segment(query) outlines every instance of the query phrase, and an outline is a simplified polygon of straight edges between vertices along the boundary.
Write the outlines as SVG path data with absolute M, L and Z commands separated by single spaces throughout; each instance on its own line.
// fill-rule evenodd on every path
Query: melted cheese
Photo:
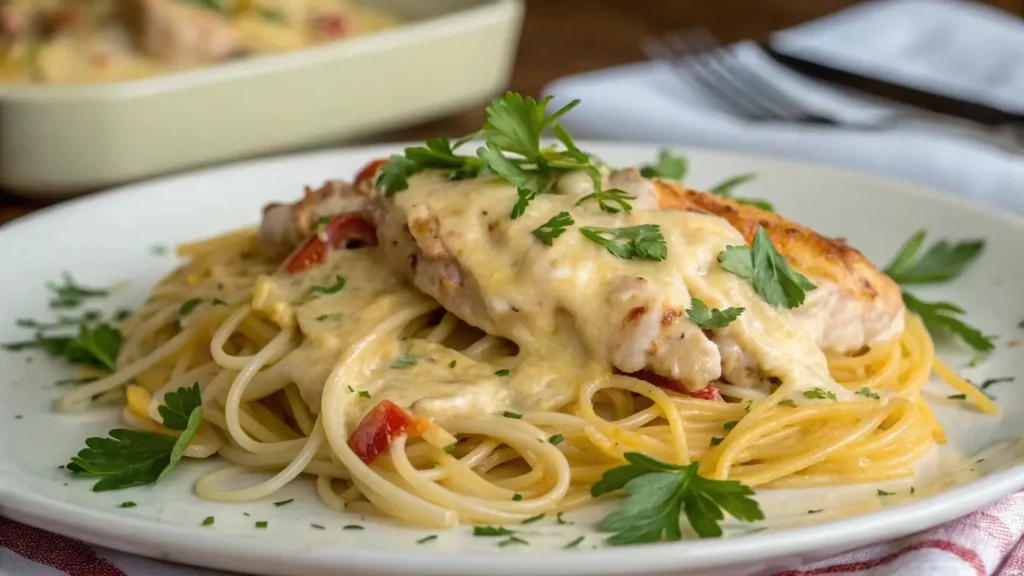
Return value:
M 725 247 L 745 244 L 741 234 L 723 219 L 711 215 L 657 209 L 651 187 L 619 173 L 606 177 L 633 183 L 629 191 L 638 196 L 630 213 L 609 214 L 600 210 L 595 199 L 576 206 L 577 201 L 594 190 L 586 177 L 577 173 L 566 177 L 553 194 L 539 195 L 518 220 L 508 217 L 517 198 L 514 187 L 496 180 L 449 181 L 440 173 L 421 173 L 411 178 L 409 188 L 384 201 L 381 236 L 386 242 L 406 226 L 423 255 L 434 261 L 452 261 L 447 280 L 429 277 L 438 268 L 420 263 L 412 277 L 418 286 L 472 325 L 514 341 L 530 360 L 573 365 L 586 359 L 629 373 L 649 368 L 696 391 L 722 376 L 722 354 L 710 337 L 684 315 L 695 297 L 713 308 L 744 307 L 741 317 L 713 337 L 726 339 L 753 356 L 764 377 L 776 377 L 800 390 L 823 388 L 845 399 L 851 396 L 830 377 L 825 357 L 810 333 L 787 310 L 771 307 L 756 293 L 750 283 L 722 269 L 716 258 Z M 659 225 L 669 248 L 666 261 L 620 260 L 581 234 L 580 227 L 621 228 L 648 224 Z M 561 211 L 571 213 L 575 223 L 548 248 L 531 233 Z
M 394 314 L 430 300 L 387 268 L 377 248 L 334 251 L 326 263 L 295 277 L 282 273 L 261 277 L 254 288 L 253 307 L 283 326 L 297 326 L 306 337 L 301 345 L 260 377 L 295 382 L 304 400 L 315 413 L 327 408 L 345 410 L 347 422 L 356 423 L 380 400 L 387 399 L 417 415 L 441 422 L 454 418 L 536 410 L 557 410 L 574 398 L 578 374 L 569 374 L 580 366 L 578 362 L 556 365 L 543 362 L 521 362 L 511 358 L 507 375 L 499 375 L 493 364 L 475 360 L 447 346 L 421 339 L 406 340 L 384 339 L 374 352 L 377 360 L 366 368 L 359 382 L 352 382 L 352 392 L 344 406 L 321 407 L 323 385 L 346 349 Z M 345 286 L 337 293 L 317 296 L 310 291 L 315 286 L 334 286 L 339 275 L 345 279 Z M 416 363 L 409 367 L 392 365 L 402 355 L 414 355 Z

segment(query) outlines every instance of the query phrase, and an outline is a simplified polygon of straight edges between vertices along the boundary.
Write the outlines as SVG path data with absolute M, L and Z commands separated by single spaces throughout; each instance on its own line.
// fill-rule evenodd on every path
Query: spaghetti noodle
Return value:
M 932 340 L 918 318 L 909 316 L 899 338 L 852 355 L 827 354 L 828 372 L 850 395 L 836 402 L 793 402 L 796 383 L 786 380 L 767 396 L 724 383 L 719 388 L 726 401 L 694 397 L 608 368 L 566 349 L 563 367 L 468 325 L 387 270 L 376 247 L 333 251 L 322 266 L 293 278 L 279 276 L 280 259 L 264 253 L 253 229 L 179 247 L 178 253 L 188 261 L 160 282 L 145 304 L 121 326 L 124 338 L 114 375 L 79 387 L 58 400 L 59 410 L 82 410 L 127 386 L 123 418 L 131 427 L 163 432 L 157 409 L 166 393 L 198 382 L 204 406 L 203 423 L 184 455 L 194 458 L 221 457 L 232 465 L 201 478 L 195 488 L 200 497 L 234 503 L 266 497 L 301 475 L 315 476 L 318 495 L 329 508 L 379 512 L 417 525 L 446 526 L 469 522 L 513 523 L 535 515 L 586 505 L 592 498 L 588 487 L 632 451 L 679 464 L 699 462 L 702 476 L 733 479 L 755 487 L 786 488 L 884 480 L 910 476 L 913 463 L 944 437 L 941 428 L 919 393 L 933 371 L 988 414 L 997 408 L 935 358 Z M 350 445 L 350 435 L 381 397 L 410 407 L 417 416 L 412 433 L 395 435 L 385 452 L 368 464 Z M 515 414 L 492 399 L 519 389 L 524 378 L 549 391 Z M 275 472 L 272 477 L 236 490 L 225 486 L 252 470 Z M 343 272 L 345 289 L 311 298 L 310 288 L 328 286 Z M 543 376 L 555 370 L 561 385 Z M 182 307 L 199 298 L 186 316 Z

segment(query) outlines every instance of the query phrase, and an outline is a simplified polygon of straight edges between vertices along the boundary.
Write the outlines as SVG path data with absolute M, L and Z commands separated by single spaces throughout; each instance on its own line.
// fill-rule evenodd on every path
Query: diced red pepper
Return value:
M 690 397 L 707 400 L 722 400 L 722 396 L 713 382 L 703 389 L 695 391 L 690 391 L 681 383 L 660 375 L 648 370 L 643 370 L 629 375 L 639 378 L 657 386 L 664 388 L 668 388 L 682 393 Z
M 314 19 L 313 24 L 314 28 L 321 32 L 328 37 L 337 37 L 344 36 L 347 32 L 349 28 L 349 21 L 343 14 L 328 14 L 318 16 Z
M 292 254 L 285 263 L 284 269 L 289 274 L 294 274 L 302 272 L 323 263 L 331 250 L 355 241 L 365 246 L 377 245 L 376 228 L 362 215 L 355 213 L 335 215 L 325 226 L 322 233 L 313 235 Z
M 349 446 L 362 461 L 368 464 L 388 449 L 392 440 L 411 428 L 415 429 L 415 421 L 409 414 L 389 400 L 383 400 L 372 409 L 362 420 L 351 434 L 348 442 Z
M 380 167 L 387 163 L 388 159 L 379 159 L 371 162 L 364 166 L 357 174 L 353 183 L 354 186 L 358 186 L 362 182 L 375 176 Z

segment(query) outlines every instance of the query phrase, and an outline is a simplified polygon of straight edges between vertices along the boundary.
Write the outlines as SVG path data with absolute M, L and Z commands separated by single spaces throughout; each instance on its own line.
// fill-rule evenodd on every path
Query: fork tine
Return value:
M 711 92 L 714 97 L 709 103 L 728 114 L 745 116 L 749 113 L 743 108 L 731 103 L 728 99 L 716 94 L 714 87 L 704 87 L 700 81 L 695 81 L 694 74 L 690 73 L 685 65 L 686 59 L 692 55 L 681 51 L 678 47 L 670 48 L 662 38 L 654 37 L 647 37 L 642 44 L 642 48 L 645 54 L 653 60 L 664 62 L 675 74 L 682 83 L 691 85 L 696 83 L 698 89 L 706 93 Z
M 716 62 L 735 77 L 745 88 L 750 96 L 756 95 L 764 105 L 770 107 L 775 110 L 778 116 L 791 120 L 797 120 L 806 118 L 810 115 L 806 109 L 788 95 L 778 89 L 770 83 L 764 80 L 762 76 L 751 69 L 728 49 L 723 47 L 711 33 L 705 29 L 701 29 L 694 32 L 697 41 L 702 48 L 715 56 Z
M 698 88 L 709 94 L 731 113 L 747 118 L 765 119 L 764 111 L 756 105 L 752 105 L 749 100 L 727 85 L 713 69 L 706 65 L 706 53 L 692 42 L 688 32 L 665 35 L 663 42 L 673 59 L 672 64 L 680 70 L 680 77 L 686 82 L 696 84 Z
M 752 74 L 745 67 L 727 48 L 723 47 L 711 33 L 703 29 L 697 29 L 688 34 L 691 44 L 704 55 L 706 66 L 713 69 L 721 82 L 727 82 L 735 91 L 734 97 L 743 99 L 749 107 L 758 111 L 761 118 L 788 120 L 796 120 L 802 116 L 801 111 L 779 103 L 773 98 L 765 98 L 760 86 L 754 87 L 751 78 Z

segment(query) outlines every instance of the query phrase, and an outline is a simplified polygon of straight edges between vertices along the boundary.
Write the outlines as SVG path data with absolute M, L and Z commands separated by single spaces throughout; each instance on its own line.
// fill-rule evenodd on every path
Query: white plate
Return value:
M 925 458 L 913 480 L 824 490 L 762 492 L 758 496 L 766 513 L 765 531 L 750 533 L 750 526 L 735 526 L 726 539 L 655 544 L 640 549 L 604 547 L 595 526 L 604 511 L 593 509 L 565 515 L 575 524 L 558 525 L 550 518 L 523 528 L 530 545 L 499 549 L 494 538 L 473 538 L 466 526 L 439 534 L 439 539 L 419 546 L 415 541 L 432 532 L 331 513 L 320 504 L 308 482 L 298 482 L 263 502 L 220 504 L 200 500 L 191 493 L 194 479 L 217 462 L 188 462 L 160 485 L 106 493 L 91 493 L 91 482 L 69 478 L 58 466 L 79 450 L 88 435 L 102 435 L 119 423 L 115 411 L 60 416 L 49 410 L 59 390 L 52 384 L 72 371 L 38 354 L 0 354 L 0 515 L 100 545 L 184 563 L 269 574 L 581 574 L 748 574 L 915 532 L 973 511 L 1024 486 L 1024 394 L 1017 383 L 1002 384 L 993 389 L 1004 412 L 1001 417 L 986 417 L 946 396 L 952 392 L 933 381 L 926 394 L 948 431 L 951 442 Z M 349 177 L 366 161 L 391 153 L 396 147 L 376 147 L 275 159 L 220 168 L 136 185 L 62 204 L 0 229 L 0 302 L 0 342 L 21 339 L 28 335 L 14 326 L 15 317 L 45 317 L 48 313 L 43 285 L 67 270 L 87 286 L 129 281 L 108 306 L 138 305 L 156 280 L 176 263 L 170 256 L 155 256 L 151 248 L 216 234 L 257 221 L 263 203 L 297 198 L 303 184 L 317 184 L 327 177 Z M 1024 232 L 1023 221 L 904 184 L 833 169 L 716 153 L 693 152 L 690 184 L 700 188 L 740 172 L 755 171 L 759 176 L 742 194 L 772 200 L 781 212 L 828 235 L 844 237 L 882 265 L 916 229 L 925 228 L 935 236 L 984 238 L 989 241 L 982 259 L 954 283 L 918 292 L 926 298 L 941 297 L 964 306 L 969 321 L 1000 337 L 995 354 L 976 368 L 966 367 L 971 355 L 955 347 L 939 347 L 942 356 L 971 379 L 1024 374 L 1024 359 L 1011 348 L 1024 333 L 1016 324 L 1024 317 L 1024 301 L 1018 296 L 1024 277 L 1020 261 Z M 656 151 L 648 146 L 594 144 L 586 147 L 615 165 L 653 160 Z M 561 547 L 581 534 L 586 538 L 577 550 L 563 551 Z M 275 509 L 271 501 L 295 496 L 295 503 Z M 362 531 L 341 529 L 357 521 L 367 528 Z M 201 519 L 216 516 L 214 526 L 199 527 Z M 256 519 L 270 522 L 267 530 L 254 529 Z M 127 499 L 139 504 L 133 509 L 118 508 Z M 878 488 L 899 494 L 879 498 Z

